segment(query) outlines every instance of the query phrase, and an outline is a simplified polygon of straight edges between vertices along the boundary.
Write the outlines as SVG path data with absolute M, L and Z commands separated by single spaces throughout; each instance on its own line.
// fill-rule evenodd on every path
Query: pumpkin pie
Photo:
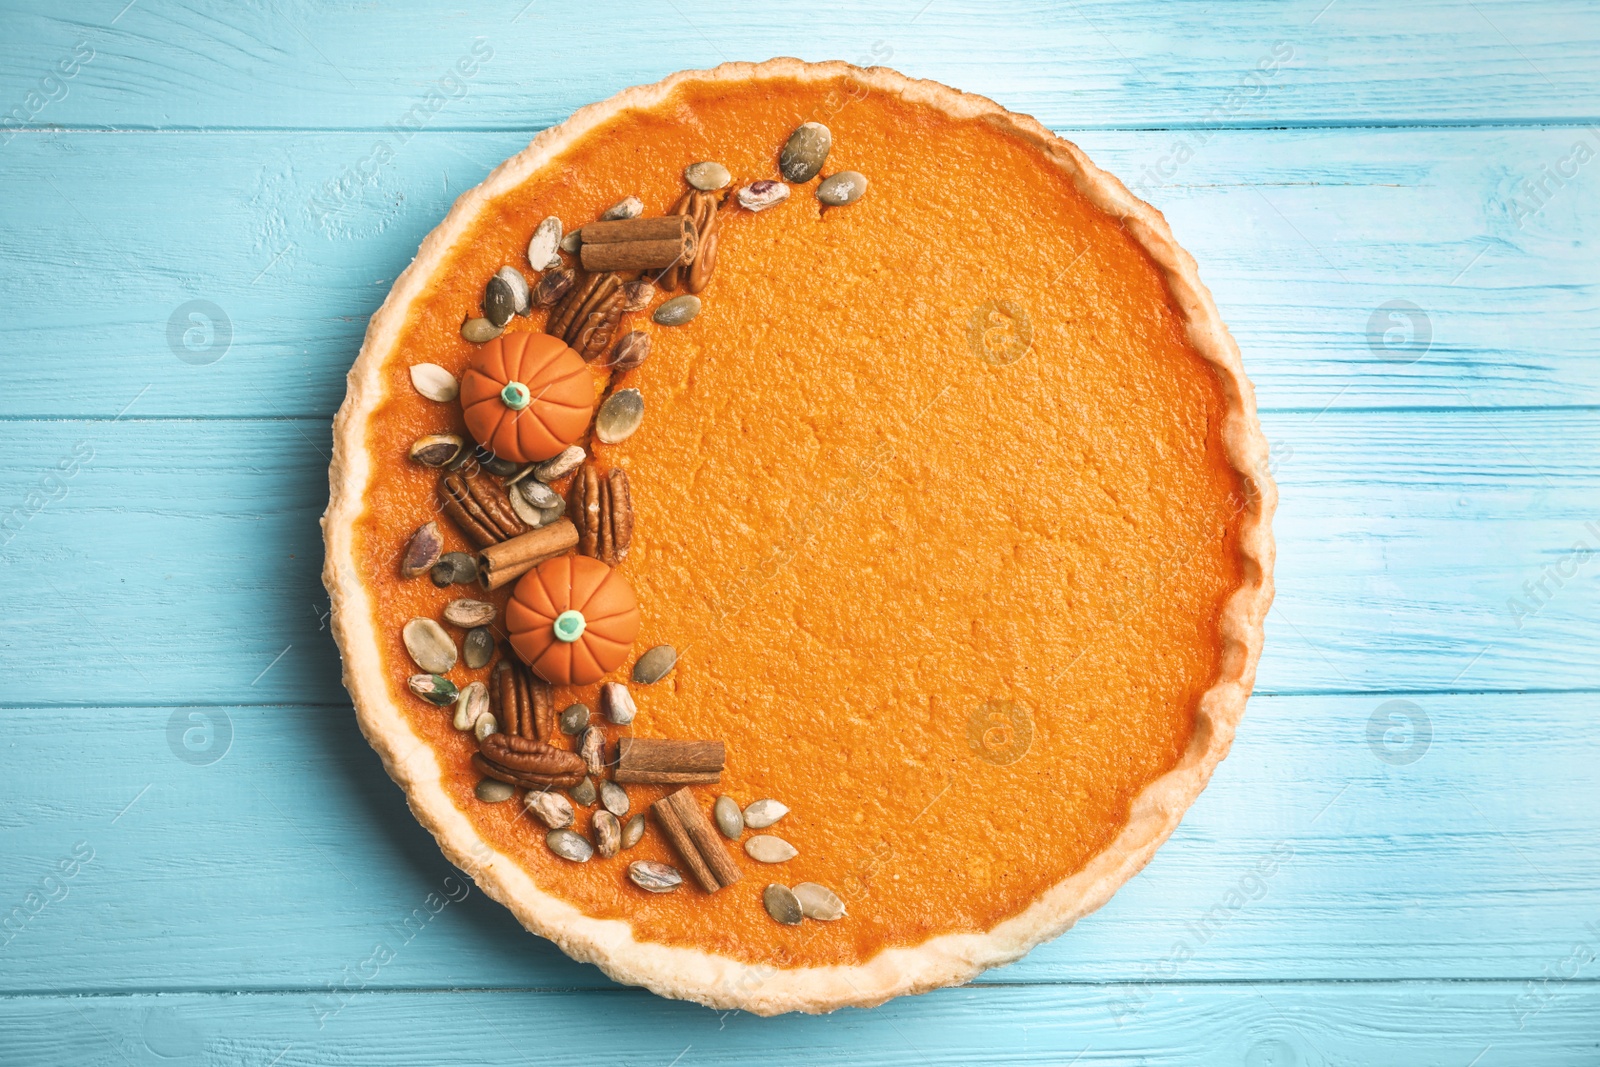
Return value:
M 1271 591 L 1273 489 L 1249 380 L 1208 292 L 1162 217 L 1068 142 L 987 100 L 886 70 L 783 59 L 679 74 L 576 112 L 459 198 L 372 318 L 336 421 L 324 576 L 359 726 L 447 856 L 531 930 L 622 982 L 725 1009 L 820 1012 L 956 983 L 1021 956 L 1105 902 L 1165 841 L 1228 749 L 1252 685 Z

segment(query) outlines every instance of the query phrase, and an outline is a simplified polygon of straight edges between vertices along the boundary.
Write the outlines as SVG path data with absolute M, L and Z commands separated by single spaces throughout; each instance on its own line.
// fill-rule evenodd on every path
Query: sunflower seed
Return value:
M 456 399 L 459 389 L 459 385 L 455 377 L 442 367 L 432 363 L 419 363 L 411 366 L 409 370 L 411 380 L 417 391 L 428 399 L 443 403 L 447 403 Z
M 799 925 L 804 917 L 801 905 L 794 892 L 784 885 L 770 884 L 763 890 L 763 902 L 766 912 L 776 921 L 785 925 Z
M 576 272 L 570 268 L 548 271 L 541 278 L 534 291 L 533 298 L 534 305 L 540 307 L 550 307 L 559 301 L 572 287 L 576 279 Z
M 489 626 L 479 626 L 471 629 L 465 635 L 462 646 L 462 659 L 467 668 L 476 670 L 487 666 L 494 653 L 495 639 Z
M 564 504 L 563 498 L 556 493 L 540 480 L 530 479 L 519 483 L 520 494 L 531 504 L 537 508 L 544 509 Z
M 452 552 L 443 554 L 432 567 L 430 575 L 435 585 L 442 588 L 454 584 L 474 583 L 477 579 L 477 567 L 475 558 L 467 553 Z
M 622 838 L 622 846 L 624 850 L 633 848 L 642 838 L 646 829 L 646 823 L 645 816 L 641 813 L 631 817 L 624 826 Z
M 650 335 L 636 330 L 628 333 L 618 340 L 611 353 L 606 366 L 616 374 L 623 374 L 635 369 L 645 361 L 649 354 L 651 346 Z
M 461 437 L 452 434 L 427 435 L 414 441 L 409 450 L 409 458 L 427 467 L 440 468 L 448 466 L 460 455 L 465 446 L 465 442 Z
M 508 784 L 494 779 L 485 778 L 480 780 L 475 789 L 475 793 L 478 799 L 486 803 L 498 803 L 511 799 L 515 792 L 514 787 Z
M 583 703 L 574 703 L 565 708 L 561 713 L 559 722 L 561 731 L 566 734 L 575 736 L 581 732 L 588 726 L 590 719 L 590 709 Z
M 475 447 L 473 457 L 484 470 L 491 474 L 503 477 L 511 476 L 519 469 L 516 462 L 496 455 L 491 451 L 480 445 Z
M 650 649 L 637 660 L 632 671 L 633 682 L 646 685 L 653 684 L 663 678 L 674 668 L 676 660 L 676 649 L 670 645 L 659 645 Z
M 759 212 L 786 200 L 790 194 L 789 186 L 781 182 L 769 180 L 760 180 L 742 188 L 736 193 L 739 205 L 753 212 Z
M 640 427 L 644 413 L 644 403 L 640 391 L 636 389 L 623 389 L 612 394 L 603 402 L 595 420 L 595 434 L 603 443 L 614 444 L 627 439 Z
M 479 716 L 473 726 L 473 732 L 476 739 L 480 742 L 490 735 L 498 732 L 498 721 L 492 713 L 486 712 Z
M 751 829 L 765 829 L 775 824 L 790 812 L 787 806 L 775 800 L 769 799 L 762 799 L 754 802 L 745 808 L 743 815 L 746 826 Z
M 561 858 L 580 863 L 588 861 L 594 855 L 594 848 L 587 839 L 572 830 L 563 828 L 552 830 L 547 834 L 546 841 L 551 851 Z
M 489 697 L 487 687 L 484 683 L 475 681 L 461 688 L 455 704 L 455 716 L 452 724 L 457 730 L 464 731 L 471 730 L 479 717 L 488 711 Z
M 626 685 L 622 683 L 608 682 L 602 685 L 600 692 L 600 705 L 607 719 L 613 723 L 620 725 L 627 725 L 632 723 L 637 715 L 638 709 Z
M 582 244 L 581 230 L 575 230 L 563 237 L 559 243 L 559 250 L 568 253 L 574 253 L 578 252 Z
M 627 814 L 630 807 L 630 801 L 625 789 L 621 786 L 611 781 L 603 781 L 599 788 L 599 797 L 601 805 L 613 815 L 619 818 Z
M 702 306 L 700 298 L 689 293 L 671 299 L 656 308 L 652 316 L 653 321 L 662 326 L 678 326 L 686 324 L 698 315 Z
M 459 695 L 457 687 L 448 679 L 435 674 L 419 674 L 408 677 L 408 687 L 415 695 L 439 707 L 448 706 L 455 703 Z
M 444 609 L 442 614 L 445 621 L 453 625 L 467 629 L 490 625 L 498 611 L 493 603 L 467 598 L 459 598 L 449 602 Z
M 563 240 L 563 227 L 559 218 L 551 216 L 542 220 L 533 233 L 527 247 L 527 256 L 530 266 L 536 270 L 540 269 L 555 255 Z
M 607 810 L 601 810 L 594 813 L 591 820 L 591 828 L 595 838 L 597 851 L 604 858 L 614 857 L 621 849 L 621 826 L 616 816 Z
M 623 284 L 624 300 L 623 311 L 638 311 L 646 307 L 654 296 L 656 291 L 655 285 L 647 279 L 637 279 Z
M 515 291 L 505 278 L 497 274 L 488 279 L 482 303 L 485 318 L 496 328 L 503 328 L 517 312 L 518 303 Z
M 415 531 L 409 540 L 402 557 L 401 566 L 402 573 L 409 578 L 415 578 L 428 571 L 441 559 L 442 538 L 436 523 L 430 521 Z
M 462 325 L 461 330 L 462 337 L 469 342 L 476 344 L 483 344 L 499 336 L 504 331 L 487 318 L 481 317 L 473 317 L 465 320 Z
M 589 726 L 581 736 L 578 751 L 584 760 L 590 774 L 598 777 L 603 773 L 605 766 L 605 733 L 599 726 Z
M 515 303 L 515 314 L 526 315 L 531 311 L 531 290 L 527 279 L 521 271 L 511 266 L 505 266 L 495 275 L 502 279 L 510 289 Z
M 773 835 L 758 835 L 745 842 L 745 852 L 753 859 L 761 863 L 774 864 L 786 862 L 798 856 L 798 851 L 786 841 Z
M 575 786 L 571 787 L 568 791 L 569 796 L 577 803 L 586 807 L 594 804 L 596 800 L 596 790 L 592 780 L 586 777 Z
M 690 164 L 684 171 L 684 178 L 693 188 L 705 191 L 714 191 L 724 188 L 731 180 L 731 174 L 727 167 L 715 161 L 703 161 Z
M 600 216 L 600 221 L 613 221 L 630 219 L 638 217 L 643 212 L 643 202 L 637 196 L 629 196 L 606 209 Z
M 780 153 L 779 162 L 780 173 L 789 183 L 807 183 L 820 172 L 831 149 L 831 132 L 825 125 L 815 122 L 805 122 L 793 132 Z
M 731 840 L 736 840 L 742 835 L 744 828 L 744 819 L 739 807 L 733 799 L 725 795 L 718 797 L 714 805 L 713 813 L 716 824 L 723 835 Z
M 547 791 L 528 792 L 524 803 L 529 813 L 545 824 L 549 829 L 554 830 L 570 827 L 574 821 L 574 810 L 570 801 L 560 794 Z
M 853 171 L 844 171 L 832 175 L 821 182 L 817 190 L 817 197 L 822 203 L 832 206 L 847 206 L 859 200 L 867 189 L 867 178 L 860 173 Z
M 847 913 L 843 903 L 833 891 L 818 883 L 804 882 L 793 887 L 793 892 L 805 917 L 821 921 L 832 921 L 843 917 Z
M 584 449 L 577 445 L 571 445 L 558 455 L 535 466 L 533 476 L 543 482 L 549 483 L 576 469 L 586 457 Z
M 540 528 L 545 524 L 541 510 L 529 503 L 522 493 L 514 491 L 507 494 L 509 504 L 519 520 L 529 527 Z
M 682 883 L 682 876 L 676 869 L 667 864 L 654 861 L 635 861 L 629 865 L 629 878 L 640 888 L 653 893 L 668 893 L 678 888 Z
M 455 665 L 457 658 L 457 649 L 449 634 L 434 620 L 420 617 L 411 619 L 403 628 L 402 637 L 409 654 L 421 669 L 432 674 L 445 674 Z

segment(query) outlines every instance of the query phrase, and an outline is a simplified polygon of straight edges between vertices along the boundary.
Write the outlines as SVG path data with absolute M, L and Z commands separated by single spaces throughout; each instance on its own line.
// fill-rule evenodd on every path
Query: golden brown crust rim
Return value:
M 1271 597 L 1274 550 L 1269 525 L 1277 501 L 1252 389 L 1237 349 L 1188 253 L 1177 245 L 1163 216 L 1031 117 L 1011 113 L 990 100 L 889 70 L 782 58 L 755 64 L 730 62 L 708 71 L 686 71 L 581 109 L 565 122 L 542 132 L 523 150 L 458 199 L 444 221 L 429 234 L 370 322 L 335 423 L 329 506 L 322 520 L 326 547 L 324 581 L 332 600 L 332 629 L 343 656 L 343 675 L 363 731 L 421 823 L 434 834 L 446 856 L 530 930 L 555 942 L 574 959 L 595 964 L 615 980 L 720 1009 L 741 1009 L 763 1015 L 875 1005 L 893 997 L 963 982 L 988 968 L 1013 961 L 1099 907 L 1146 862 L 1172 832 L 1228 749 L 1252 687 Z M 1034 145 L 1073 178 L 1075 186 L 1103 211 L 1120 219 L 1166 277 L 1196 350 L 1213 365 L 1230 404 L 1221 430 L 1225 453 L 1250 490 L 1238 519 L 1245 583 L 1226 600 L 1219 623 L 1225 649 L 1218 681 L 1200 698 L 1192 741 L 1176 766 L 1135 797 L 1128 822 L 1110 846 L 1019 914 L 983 933 L 940 935 L 916 947 L 887 949 L 860 965 L 782 969 L 751 965 L 694 949 L 635 941 L 626 922 L 595 919 L 540 889 L 518 865 L 486 844 L 443 789 L 439 760 L 390 699 L 379 657 L 368 594 L 353 565 L 353 531 L 371 474 L 364 436 L 369 416 L 382 397 L 381 370 L 393 351 L 410 306 L 455 240 L 496 196 L 516 186 L 568 145 L 621 109 L 651 107 L 684 82 L 784 78 L 814 81 L 843 76 L 960 118 L 992 122 Z

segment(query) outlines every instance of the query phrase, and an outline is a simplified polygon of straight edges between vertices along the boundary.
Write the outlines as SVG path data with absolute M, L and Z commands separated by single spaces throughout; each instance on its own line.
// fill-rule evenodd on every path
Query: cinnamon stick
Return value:
M 585 271 L 602 272 L 658 269 L 693 261 L 698 243 L 698 231 L 693 220 L 687 216 L 671 215 L 667 216 L 594 223 L 582 228 L 583 243 L 580 248 L 580 258 Z
M 734 861 L 699 807 L 691 790 L 683 788 L 656 802 L 652 807 L 665 833 L 691 873 L 707 893 L 713 893 L 739 881 L 742 875 Z
M 618 762 L 612 778 L 620 784 L 708 784 L 718 782 L 725 763 L 725 744 L 721 741 L 683 740 L 624 737 L 618 741 Z
M 587 245 L 681 239 L 684 234 L 694 229 L 693 222 L 685 216 L 669 215 L 656 217 L 640 217 L 632 219 L 589 223 L 581 228 L 582 244 Z
M 481 549 L 478 559 L 479 581 L 487 591 L 497 589 L 548 559 L 564 553 L 578 543 L 578 531 L 569 519 L 563 517 L 548 525 Z

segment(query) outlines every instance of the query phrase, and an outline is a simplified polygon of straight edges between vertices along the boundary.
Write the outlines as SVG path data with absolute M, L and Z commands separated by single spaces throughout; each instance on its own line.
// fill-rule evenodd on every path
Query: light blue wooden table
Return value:
M 0 765 L 0 1064 L 909 1064 L 1530 1065 L 1600 1064 L 1600 160 L 1600 7 L 1573 2 L 1318 0 L 1282 4 L 900 1 L 840 5 L 672 0 L 623 4 L 106 0 L 24 0 L 0 14 L 0 562 L 4 728 Z M 358 734 L 339 677 L 318 576 L 330 422 L 368 317 L 450 201 L 538 131 L 584 104 L 678 69 L 781 54 L 885 64 L 990 96 L 1072 137 L 1164 211 L 1201 264 L 1256 382 L 1280 484 L 1278 596 L 1255 697 L 1230 759 L 1150 868 L 1074 932 L 968 987 L 830 1017 L 765 1020 L 656 999 L 571 962 L 457 880 Z M 470 80 L 443 80 L 473 48 L 493 50 Z M 421 103 L 430 114 L 404 143 L 393 130 Z M 396 142 L 392 162 L 371 163 L 378 139 Z

